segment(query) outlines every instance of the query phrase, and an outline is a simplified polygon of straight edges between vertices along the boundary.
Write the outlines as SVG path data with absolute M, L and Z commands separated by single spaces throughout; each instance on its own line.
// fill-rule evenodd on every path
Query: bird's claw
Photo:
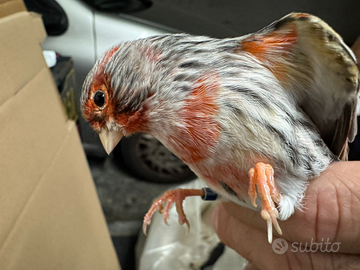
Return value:
M 257 207 L 256 200 L 257 194 L 258 192 L 261 199 L 262 205 L 261 215 L 263 219 L 267 221 L 267 226 L 268 240 L 271 244 L 273 235 L 272 230 L 273 225 L 275 229 L 281 236 L 282 232 L 277 220 L 279 214 L 274 204 L 280 202 L 281 196 L 275 185 L 274 177 L 274 173 L 273 169 L 271 165 L 260 162 L 256 164 L 255 168 L 250 168 L 249 173 L 250 183 L 248 192 L 252 203 L 254 207 Z
M 273 235 L 272 231 L 272 227 L 273 225 L 278 234 L 282 235 L 282 231 L 278 223 L 277 219 L 279 214 L 276 208 L 273 209 L 269 212 L 263 208 L 261 211 L 261 215 L 262 217 L 267 223 L 268 242 L 271 244 L 272 242 Z
M 204 190 L 190 189 L 174 189 L 176 190 L 171 190 L 164 193 L 161 197 L 154 201 L 154 202 L 144 218 L 143 225 L 143 231 L 146 236 L 146 231 L 147 227 L 151 222 L 152 216 L 157 209 L 163 216 L 164 221 L 166 225 L 168 225 L 169 213 L 171 205 L 175 203 L 176 208 L 179 218 L 179 224 L 181 225 L 186 224 L 189 232 L 190 228 L 190 224 L 186 217 L 184 212 L 182 203 L 184 199 L 188 196 L 204 196 Z M 164 208 L 163 203 L 167 203 Z

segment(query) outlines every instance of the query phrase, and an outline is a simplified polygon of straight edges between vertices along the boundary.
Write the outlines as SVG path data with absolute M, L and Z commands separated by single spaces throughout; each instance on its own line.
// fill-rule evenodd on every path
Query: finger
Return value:
M 255 269 L 266 270 L 275 269 L 279 270 L 286 269 L 356 269 L 360 262 L 359 255 L 347 255 L 339 253 L 332 253 L 329 246 L 327 250 L 330 252 L 301 252 L 300 245 L 297 246 L 290 242 L 280 238 L 275 237 L 273 245 L 268 244 L 265 232 L 249 226 L 236 219 L 225 211 L 224 205 L 220 204 L 215 209 L 212 215 L 212 223 L 220 239 L 223 243 L 236 251 L 250 262 L 250 269 Z
M 245 270 L 259 270 L 257 267 L 250 263 L 248 263 L 244 269 Z
M 339 162 L 333 164 L 319 177 L 313 180 L 308 188 L 304 201 L 304 207 L 303 211 L 295 211 L 295 214 L 286 221 L 280 221 L 279 224 L 283 231 L 282 237 L 290 241 L 303 243 L 312 241 L 317 242 L 341 242 L 341 252 L 360 253 L 360 218 L 360 200 L 360 162 Z M 235 218 L 248 225 L 264 231 L 266 230 L 266 225 L 257 212 L 236 205 L 232 203 L 224 203 L 226 210 Z M 355 172 L 353 176 L 351 172 Z

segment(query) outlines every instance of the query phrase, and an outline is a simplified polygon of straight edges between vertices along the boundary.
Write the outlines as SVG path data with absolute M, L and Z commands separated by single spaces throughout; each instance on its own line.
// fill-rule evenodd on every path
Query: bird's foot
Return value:
M 205 194 L 204 190 L 194 189 L 177 189 L 171 190 L 165 192 L 161 197 L 154 201 L 154 202 L 144 218 L 143 225 L 143 231 L 145 235 L 147 226 L 151 223 L 151 218 L 155 211 L 157 210 L 163 215 L 164 221 L 166 224 L 169 217 L 169 211 L 172 204 L 175 203 L 176 208 L 179 218 L 179 224 L 181 225 L 186 224 L 189 231 L 190 227 L 189 221 L 188 221 L 184 212 L 182 203 L 185 198 L 189 196 L 204 196 Z M 165 208 L 163 205 L 166 201 Z
M 255 165 L 255 167 L 249 170 L 249 174 L 250 182 L 248 194 L 254 207 L 257 207 L 256 202 L 257 193 L 261 199 L 262 206 L 261 215 L 264 220 L 266 220 L 267 224 L 268 239 L 269 243 L 272 243 L 272 226 L 274 226 L 277 232 L 281 235 L 282 233 L 281 229 L 277 221 L 279 214 L 275 206 L 275 202 L 277 204 L 280 202 L 281 196 L 279 192 L 276 187 L 274 179 L 274 171 L 271 165 L 260 162 Z M 257 186 L 257 192 L 256 191 Z

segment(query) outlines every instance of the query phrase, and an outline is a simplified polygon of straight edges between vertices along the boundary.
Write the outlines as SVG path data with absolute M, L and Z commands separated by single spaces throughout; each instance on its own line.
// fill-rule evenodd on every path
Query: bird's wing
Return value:
M 317 126 L 322 137 L 332 152 L 343 160 L 347 158 L 347 142 L 353 140 L 357 132 L 356 115 L 356 109 L 359 90 L 359 71 L 356 65 L 356 59 L 353 53 L 338 34 L 322 20 L 312 15 L 300 13 L 291 13 L 258 32 L 244 37 L 239 47 L 238 53 L 247 52 L 262 64 L 271 70 L 284 87 L 295 99 L 301 108 Z

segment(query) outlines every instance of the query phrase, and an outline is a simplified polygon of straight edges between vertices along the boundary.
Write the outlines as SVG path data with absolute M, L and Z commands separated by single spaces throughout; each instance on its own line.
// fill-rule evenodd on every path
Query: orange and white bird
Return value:
M 100 136 L 106 150 L 109 154 L 122 137 L 138 132 L 145 132 L 155 137 L 190 167 L 198 177 L 206 181 L 211 188 L 226 199 L 261 212 L 261 216 L 267 221 L 269 243 L 272 241 L 272 225 L 281 234 L 277 219 L 284 220 L 289 218 L 295 210 L 302 208 L 302 198 L 311 178 L 318 175 L 334 161 L 347 159 L 348 141 L 352 141 L 357 133 L 356 110 L 359 92 L 359 73 L 354 55 L 336 32 L 320 19 L 309 14 L 292 13 L 257 32 L 236 38 L 220 39 L 182 34 L 170 34 L 150 37 L 121 44 L 110 49 L 98 60 L 84 82 L 81 99 L 83 116 Z M 175 203 L 180 224 L 189 224 L 182 207 L 182 202 L 186 196 L 205 195 L 203 190 L 176 189 L 168 192 L 156 200 L 144 219 L 144 231 L 156 209 L 162 212 L 166 223 L 171 204 Z

